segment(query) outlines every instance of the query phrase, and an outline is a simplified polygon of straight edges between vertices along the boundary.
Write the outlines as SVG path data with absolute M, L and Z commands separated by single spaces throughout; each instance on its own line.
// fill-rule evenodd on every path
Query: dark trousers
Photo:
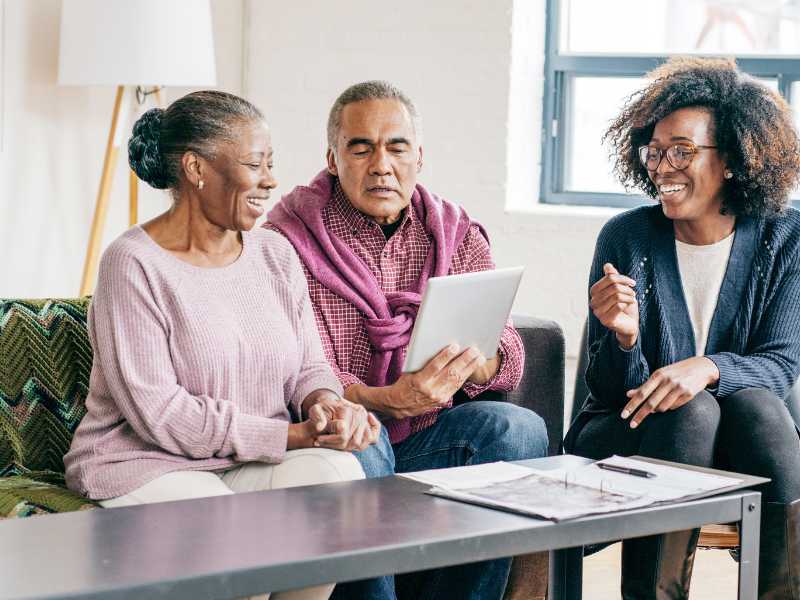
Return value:
M 605 458 L 613 454 L 626 455 L 639 455 L 699 466 L 710 466 L 771 478 L 770 482 L 761 486 L 763 503 L 789 504 L 800 497 L 800 439 L 785 404 L 771 392 L 761 389 L 745 389 L 719 401 L 705 390 L 687 404 L 673 411 L 650 414 L 635 430 L 615 412 L 595 414 L 568 438 L 575 440 L 568 452 L 595 459 Z M 633 598 L 683 597 L 688 591 L 688 579 L 691 574 L 691 554 L 697 537 L 688 533 L 676 542 L 665 543 L 667 535 L 623 541 L 623 596 Z M 670 585 L 680 590 L 671 595 L 661 595 L 663 584 L 657 581 L 667 569 L 658 565 L 645 565 L 642 556 L 661 557 L 668 548 L 678 548 L 689 557 L 672 557 L 675 569 L 681 570 Z M 630 579 L 650 579 L 645 582 L 624 581 Z M 626 594 L 626 588 L 637 592 Z
M 771 482 L 762 486 L 763 501 L 787 503 L 800 498 L 800 439 L 785 404 L 768 390 L 744 389 L 719 401 L 706 391 L 701 392 L 692 401 L 673 411 L 651 414 L 635 429 L 629 428 L 629 420 L 623 420 L 618 412 L 597 414 L 586 423 L 578 434 L 573 448 L 567 449 L 572 453 L 599 460 L 613 454 L 626 455 L 634 454 L 700 466 L 716 467 L 770 478 Z

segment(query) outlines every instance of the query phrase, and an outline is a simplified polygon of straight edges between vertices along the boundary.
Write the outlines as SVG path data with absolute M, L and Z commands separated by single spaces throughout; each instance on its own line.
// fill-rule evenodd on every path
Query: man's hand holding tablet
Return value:
M 497 373 L 500 363 L 498 345 L 522 276 L 523 267 L 510 268 L 433 278 L 428 282 L 411 337 L 402 375 L 391 385 L 375 388 L 358 385 L 359 402 L 368 409 L 395 418 L 417 416 L 447 405 L 454 394 L 468 381 L 478 384 L 485 384 Z
M 407 372 L 419 371 L 442 348 L 454 343 L 463 348 L 476 347 L 488 361 L 468 377 L 476 383 L 486 383 L 496 372 L 499 364 L 498 345 L 522 277 L 523 266 L 449 276 L 432 278 L 428 281 L 412 333 L 403 370 Z
M 472 347 L 463 350 L 456 344 L 452 344 L 441 351 L 435 356 L 420 370 L 412 373 L 403 373 L 394 384 L 386 387 L 387 401 L 383 412 L 394 418 L 401 418 L 421 415 L 446 405 L 450 399 L 464 384 L 471 376 L 484 367 L 487 362 L 476 348 Z
M 452 344 L 439 352 L 418 371 L 402 374 L 393 384 L 382 387 L 360 386 L 359 402 L 369 410 L 397 419 L 421 415 L 446 405 L 455 392 L 463 386 L 465 382 L 475 376 L 482 377 L 482 372 L 488 363 L 475 347 L 463 349 L 456 344 Z
M 414 416 L 445 405 L 467 380 L 477 384 L 486 384 L 497 372 L 500 362 L 497 350 L 504 326 L 507 321 L 522 275 L 523 267 L 516 267 L 451 276 L 432 278 L 428 282 L 412 334 L 404 367 L 405 372 L 393 386 L 395 408 L 407 416 Z
M 483 365 L 478 367 L 469 377 L 468 381 L 475 384 L 482 385 L 487 383 L 494 377 L 498 370 L 500 365 L 500 356 L 498 351 L 493 358 L 485 360 Z

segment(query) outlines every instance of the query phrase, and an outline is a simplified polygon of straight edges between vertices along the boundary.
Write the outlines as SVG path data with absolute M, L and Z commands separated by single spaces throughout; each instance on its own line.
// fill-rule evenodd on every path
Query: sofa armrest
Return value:
M 522 340 L 525 351 L 525 366 L 521 382 L 517 389 L 510 392 L 487 391 L 480 395 L 478 399 L 508 401 L 519 406 L 531 409 L 543 418 L 547 427 L 549 442 L 549 454 L 558 454 L 563 434 L 564 410 L 565 344 L 562 328 L 554 321 L 522 315 L 512 315 L 513 322 Z
M 563 437 L 564 414 L 565 340 L 561 327 L 554 321 L 522 315 L 513 315 L 513 322 L 522 339 L 526 354 L 524 371 L 522 381 L 517 389 L 507 394 L 508 401 L 531 409 L 541 416 L 546 423 L 549 437 L 549 454 L 557 454 Z

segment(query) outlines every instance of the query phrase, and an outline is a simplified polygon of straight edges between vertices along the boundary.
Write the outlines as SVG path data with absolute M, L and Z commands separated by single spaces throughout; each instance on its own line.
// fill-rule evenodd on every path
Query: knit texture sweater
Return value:
M 301 265 L 289 242 L 277 233 L 261 229 L 242 233 L 243 249 L 236 261 L 222 268 L 201 268 L 182 261 L 156 244 L 141 227 L 134 227 L 111 244 L 101 259 L 97 289 L 88 314 L 88 327 L 94 354 L 85 418 L 81 421 L 65 459 L 67 486 L 93 499 L 106 499 L 126 494 L 160 475 L 177 470 L 218 470 L 249 461 L 280 462 L 285 454 L 290 420 L 299 418 L 302 400 L 315 389 L 326 388 L 342 394 L 342 388 L 327 362 L 320 343 Z
M 720 373 L 719 383 L 710 391 L 721 401 L 737 391 L 748 388 L 763 388 L 784 399 L 800 374 L 800 212 L 790 208 L 785 215 L 769 217 L 737 217 L 733 244 L 708 335 L 705 355 L 715 363 Z M 631 210 L 613 218 L 604 226 L 598 238 L 588 286 L 603 278 L 603 265 L 608 262 L 636 281 L 636 296 L 639 303 L 640 333 L 636 344 L 629 352 L 621 349 L 613 332 L 607 329 L 590 312 L 588 334 L 589 357 L 586 379 L 590 394 L 583 412 L 620 410 L 627 401 L 625 391 L 641 386 L 658 368 L 695 356 L 695 340 L 677 264 L 673 223 L 664 216 L 660 206 L 650 206 Z

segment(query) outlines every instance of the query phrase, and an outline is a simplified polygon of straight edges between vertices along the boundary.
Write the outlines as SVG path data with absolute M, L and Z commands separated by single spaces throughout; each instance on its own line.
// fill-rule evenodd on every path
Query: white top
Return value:
M 719 293 L 726 270 L 734 237 L 732 232 L 729 236 L 718 242 L 708 245 L 692 245 L 676 240 L 677 260 L 685 298 L 693 330 L 697 357 L 704 355 L 710 326 L 717 303 Z

